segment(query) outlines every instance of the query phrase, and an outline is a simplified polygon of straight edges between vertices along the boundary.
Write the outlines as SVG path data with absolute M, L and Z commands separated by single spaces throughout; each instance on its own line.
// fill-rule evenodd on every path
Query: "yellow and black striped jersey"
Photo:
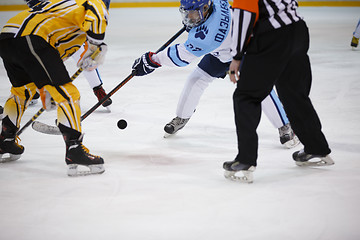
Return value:
M 105 32 L 108 22 L 108 12 L 105 5 L 102 0 L 52 0 L 41 2 L 32 8 L 21 12 L 9 20 L 3 27 L 1 33 L 0 38 L 13 38 L 31 35 L 36 35 L 41 37 L 47 41 L 50 45 L 57 49 L 62 59 L 66 58 L 71 55 L 80 48 L 80 47 L 87 39 L 94 43 L 101 44 L 105 36 Z

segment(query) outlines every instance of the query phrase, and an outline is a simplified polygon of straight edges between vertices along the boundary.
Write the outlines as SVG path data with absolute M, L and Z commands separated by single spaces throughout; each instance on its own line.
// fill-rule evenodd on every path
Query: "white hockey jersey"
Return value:
M 171 66 L 184 67 L 197 58 L 209 53 L 215 56 L 223 62 L 228 62 L 232 60 L 230 53 L 231 37 L 231 11 L 230 6 L 227 0 L 214 0 L 213 5 L 213 11 L 207 20 L 200 25 L 191 29 L 188 34 L 188 38 L 186 42 L 170 46 L 163 51 L 153 55 L 153 60 L 162 65 Z

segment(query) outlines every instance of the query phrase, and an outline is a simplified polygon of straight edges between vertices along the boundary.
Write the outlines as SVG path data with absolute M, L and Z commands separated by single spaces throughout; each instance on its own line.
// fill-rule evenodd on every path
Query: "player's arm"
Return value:
M 82 5 L 85 9 L 85 17 L 81 27 L 82 31 L 86 32 L 87 40 L 84 46 L 85 49 L 80 58 L 77 65 L 85 70 L 90 71 L 96 69 L 99 65 L 103 63 L 107 49 L 107 45 L 103 42 L 105 37 L 105 31 L 108 24 L 108 10 L 106 4 L 101 0 L 86 0 Z M 90 57 L 97 49 L 99 52 L 95 58 Z
M 231 49 L 233 58 L 240 61 L 246 49 L 247 44 L 251 36 L 254 27 L 258 17 L 259 12 L 258 5 L 258 0 L 235 0 L 233 4 L 233 23 L 232 42 Z
M 187 49 L 184 43 L 181 44 L 176 44 L 153 56 L 153 59 L 157 62 L 162 65 L 173 67 L 182 67 L 186 66 L 198 57 L 196 56 Z
M 186 66 L 197 57 L 193 54 L 186 50 L 185 44 L 175 44 L 158 53 L 148 52 L 144 54 L 134 62 L 132 68 L 136 76 L 141 76 L 146 75 L 152 72 L 157 68 L 163 66 L 163 65 L 173 67 L 182 67 Z

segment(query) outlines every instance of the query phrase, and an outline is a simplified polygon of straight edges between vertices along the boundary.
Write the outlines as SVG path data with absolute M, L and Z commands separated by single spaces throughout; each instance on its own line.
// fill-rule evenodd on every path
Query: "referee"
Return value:
M 258 138 L 256 131 L 261 115 L 261 102 L 271 91 L 274 85 L 283 104 L 294 131 L 304 146 L 303 150 L 294 153 L 293 157 L 297 165 L 330 165 L 335 164 L 329 155 L 331 151 L 324 135 L 321 130 L 321 123 L 309 97 L 312 79 L 310 61 L 307 53 L 309 48 L 309 32 L 306 24 L 296 11 L 298 4 L 296 0 L 285 1 L 267 0 L 233 0 L 233 31 L 232 52 L 233 60 L 230 66 L 230 80 L 238 85 L 233 95 L 234 108 L 238 145 L 238 153 L 234 161 L 225 162 L 223 166 L 226 171 L 234 173 L 240 171 L 244 173 L 253 172 L 257 166 Z M 241 75 L 239 74 L 241 61 Z

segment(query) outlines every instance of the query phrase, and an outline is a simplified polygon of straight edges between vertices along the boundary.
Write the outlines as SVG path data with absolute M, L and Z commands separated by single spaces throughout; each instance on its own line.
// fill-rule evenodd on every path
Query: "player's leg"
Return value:
M 66 146 L 66 163 L 69 167 L 68 174 L 70 176 L 86 175 L 91 174 L 96 174 L 104 172 L 103 161 L 101 157 L 90 154 L 89 150 L 82 144 L 83 137 L 81 125 L 80 93 L 73 83 L 70 82 L 56 87 L 48 85 L 44 86 L 56 103 L 57 105 L 57 124 L 63 136 Z M 78 165 L 83 165 L 89 167 L 89 171 L 81 172 L 78 171 Z
M 279 131 L 280 139 L 281 144 L 288 148 L 292 148 L 299 144 L 299 141 L 292 129 L 282 104 L 279 99 L 275 91 L 276 90 L 272 90 L 269 96 L 266 97 L 262 102 L 262 110 L 273 125 Z
M 309 97 L 312 79 L 310 62 L 307 53 L 309 46 L 309 39 L 308 30 L 304 22 L 298 22 L 294 27 L 294 34 L 293 51 L 290 59 L 284 69 L 284 71 L 278 80 L 276 84 L 277 91 L 281 100 L 284 105 L 288 117 L 292 125 L 294 131 L 304 146 L 304 150 L 296 152 L 293 157 L 296 163 L 307 164 L 312 157 L 320 158 L 319 164 L 315 163 L 317 165 L 330 165 L 334 163 L 328 155 L 329 155 L 331 151 L 322 130 L 322 125 L 315 109 Z
M 354 49 L 355 48 L 357 47 L 359 43 L 360 33 L 360 18 L 359 20 L 356 27 L 354 32 L 353 33 L 352 42 L 351 40 L 351 45 Z
M 29 104 L 31 97 L 35 94 L 36 90 L 35 84 L 31 83 L 21 87 L 11 87 L 11 95 L 6 102 L 4 108 L 4 117 L 2 120 L 2 129 L 0 135 L 0 153 L 2 162 L 9 161 L 13 161 L 19 159 L 24 151 L 24 147 L 18 143 L 17 134 L 23 114 Z M 4 156 L 4 154 L 8 153 L 8 156 Z
M 198 65 L 194 70 L 189 76 L 186 81 L 178 102 L 176 113 L 176 117 L 171 121 L 165 125 L 164 129 L 166 133 L 165 136 L 166 137 L 177 132 L 185 126 L 193 114 L 205 90 L 209 85 L 215 78 L 224 77 L 226 76 L 226 72 L 228 69 L 229 63 L 223 63 L 217 58 L 210 54 L 206 54 L 202 59 Z
M 78 90 L 72 82 L 70 77 L 62 60 L 59 56 L 56 50 L 46 43 L 40 38 L 34 38 L 36 39 L 31 39 L 34 45 L 43 45 L 45 49 L 34 53 L 39 55 L 37 59 L 41 62 L 42 70 L 46 72 L 47 78 L 41 78 L 41 80 L 35 76 L 31 77 L 39 89 L 44 88 L 48 91 L 58 107 L 58 118 L 57 120 L 58 126 L 64 138 L 66 146 L 66 156 L 65 161 L 69 168 L 68 173 L 69 176 L 80 175 L 95 174 L 104 172 L 103 164 L 104 162 L 102 158 L 90 154 L 88 149 L 82 144 L 83 136 L 82 138 L 81 119 L 80 121 L 81 113 L 80 106 L 79 104 L 80 94 Z M 77 169 L 78 165 L 82 165 L 88 167 L 89 170 L 84 172 L 78 172 Z M 41 60 L 46 58 L 46 61 Z
M 166 133 L 170 134 L 174 134 L 185 126 L 191 117 L 195 110 L 198 104 L 203 93 L 210 83 L 214 78 L 209 75 L 197 66 L 189 76 L 186 81 L 178 102 L 176 113 L 176 117 L 171 121 L 165 125 L 164 129 Z
M 22 49 L 20 48 L 24 43 L 23 39 L 5 39 L 0 41 L 0 55 L 3 61 L 7 74 L 12 85 L 10 97 L 7 100 L 4 106 L 2 125 L 0 136 L 0 158 L 2 162 L 15 160 L 19 159 L 24 151 L 24 147 L 20 145 L 17 136 L 17 132 L 20 126 L 21 119 L 24 113 L 36 91 L 36 85 L 30 82 L 30 77 L 22 67 L 20 63 L 22 61 L 28 61 L 27 55 L 23 53 Z

